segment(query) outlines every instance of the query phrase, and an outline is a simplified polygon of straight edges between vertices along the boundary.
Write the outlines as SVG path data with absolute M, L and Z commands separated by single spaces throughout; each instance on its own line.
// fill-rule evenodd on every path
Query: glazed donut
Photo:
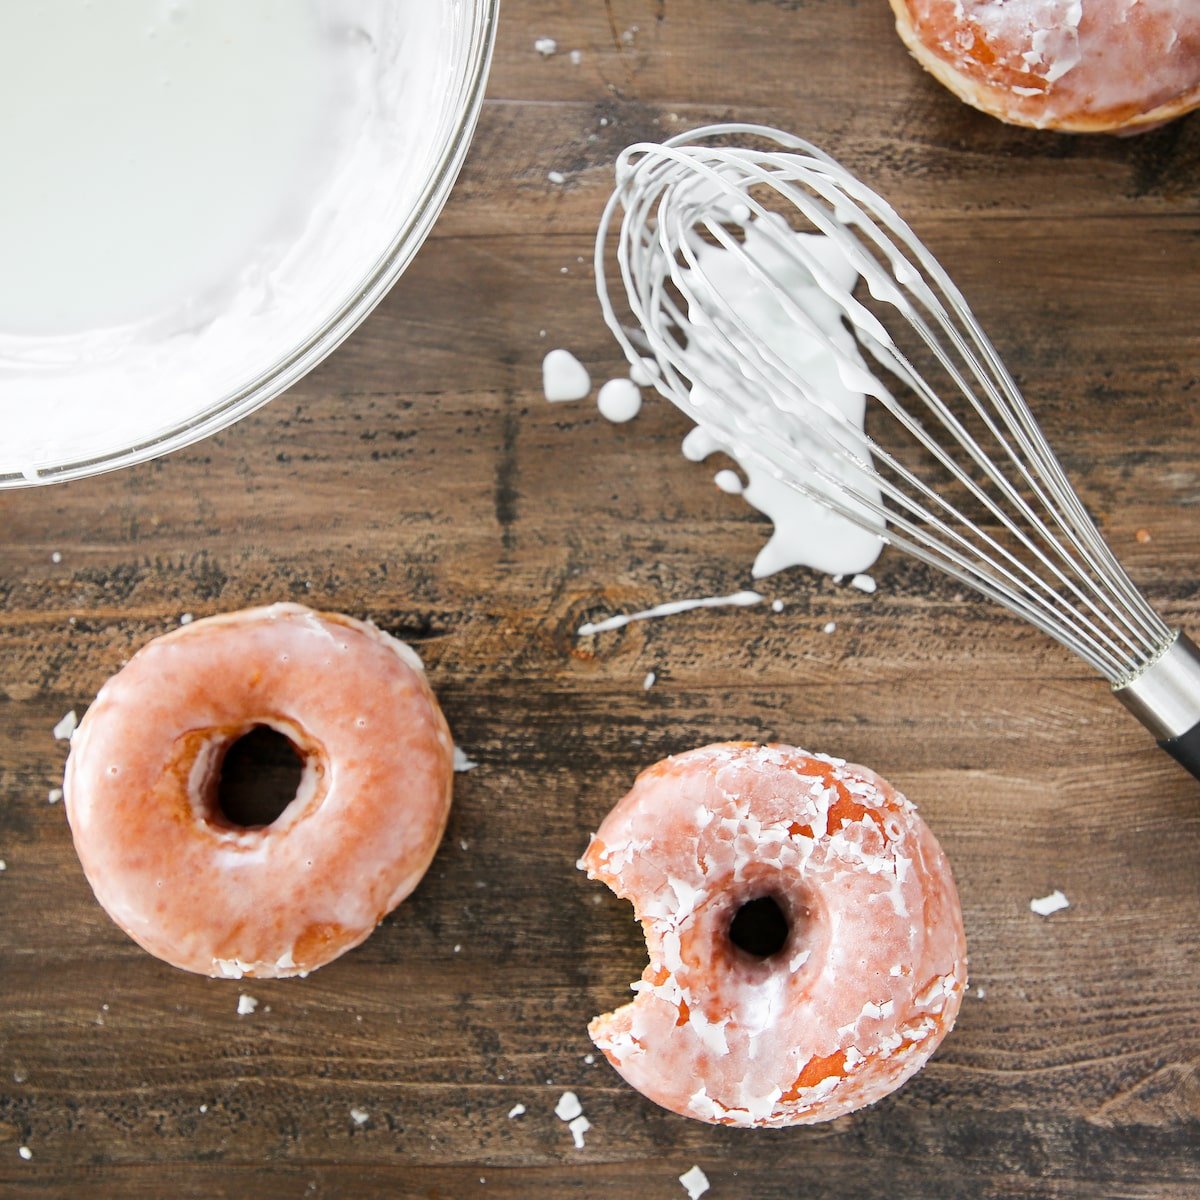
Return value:
M 1135 132 L 1173 119 L 1200 105 L 1200 5 L 1194 0 L 891 0 L 900 36 L 916 59 L 950 90 L 971 105 L 1010 123 L 1075 132 Z
M 578 865 L 632 903 L 644 930 L 650 961 L 629 1004 L 590 1022 L 591 1039 L 628 1083 L 659 1105 L 682 1115 L 721 1125 L 778 1127 L 824 1121 L 873 1103 L 897 1088 L 923 1065 L 954 1023 L 966 983 L 966 947 L 958 898 L 947 861 L 913 805 L 870 770 L 786 746 L 726 742 L 669 758 L 646 770 L 602 823 Z M 731 923 L 745 905 L 766 898 L 782 918 L 778 948 L 764 958 L 740 949 L 731 936 Z
M 415 652 L 370 624 L 292 604 L 276 604 L 196 621 L 148 643 L 100 691 L 74 735 L 64 777 L 65 803 L 77 853 L 97 899 L 117 924 L 148 952 L 180 968 L 213 977 L 277 977 L 307 974 L 363 941 L 381 919 L 410 893 L 425 873 L 445 829 L 451 796 L 453 742 Z M 296 799 L 269 826 L 235 826 L 218 809 L 217 790 L 224 753 L 245 733 L 263 725 L 286 735 L 304 764 Z

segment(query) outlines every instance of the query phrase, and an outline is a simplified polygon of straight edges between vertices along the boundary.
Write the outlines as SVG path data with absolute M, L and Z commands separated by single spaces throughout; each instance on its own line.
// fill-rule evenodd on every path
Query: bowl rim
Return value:
M 323 361 L 365 320 L 399 278 L 423 244 L 445 204 L 464 163 L 480 116 L 495 46 L 500 0 L 470 0 L 471 37 L 468 63 L 460 90 L 462 101 L 459 119 L 412 211 L 369 273 L 336 310 L 287 355 L 218 403 L 144 440 L 123 448 L 22 473 L 18 471 L 0 471 L 0 490 L 67 482 L 142 463 L 193 444 L 223 430 L 268 403 Z

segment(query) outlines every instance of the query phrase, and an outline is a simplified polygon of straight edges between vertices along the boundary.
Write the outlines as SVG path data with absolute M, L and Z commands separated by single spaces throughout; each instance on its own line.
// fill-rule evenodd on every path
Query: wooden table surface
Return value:
M 282 398 L 225 433 L 166 459 L 85 482 L 0 496 L 0 1146 L 0 1195 L 40 1197 L 683 1197 L 677 1176 L 695 1162 L 709 1174 L 712 1199 L 1200 1196 L 1200 787 L 1155 748 L 1082 665 L 1012 618 L 889 551 L 872 598 L 801 569 L 767 582 L 787 607 L 699 612 L 579 642 L 573 628 L 593 615 L 741 588 L 768 525 L 677 452 L 686 422 L 661 401 L 621 428 L 600 420 L 592 403 L 548 407 L 540 393 L 540 358 L 550 346 L 570 346 L 601 380 L 621 369 L 583 266 L 619 148 L 715 119 L 762 119 L 810 135 L 889 196 L 951 270 L 1022 384 L 1084 498 L 1134 576 L 1170 620 L 1200 628 L 1200 122 L 1194 117 L 1132 140 L 1072 138 L 1010 129 L 962 106 L 909 62 L 882 0 L 506 0 L 488 99 L 468 164 L 431 239 L 379 310 L 333 357 Z M 586 1020 L 620 1001 L 645 959 L 630 909 L 574 869 L 587 836 L 643 766 L 668 753 L 729 737 L 788 740 L 874 765 L 918 802 L 954 864 L 964 906 L 974 984 L 956 1029 L 930 1065 L 895 1097 L 826 1126 L 768 1133 L 714 1128 L 659 1111 L 589 1055 Z M 61 804 L 49 804 L 66 752 L 50 731 L 147 639 L 195 616 L 287 598 L 367 617 L 419 646 L 458 741 L 480 766 L 458 778 L 450 830 L 425 882 L 362 947 L 303 981 L 217 982 L 177 972 L 136 948 L 99 909 L 77 864 Z M 580 1151 L 552 1109 L 564 1088 L 577 1091 L 593 1127 Z M 1058 887 L 1072 907 L 1041 919 L 1028 902 Z M 561 53 L 543 59 L 531 44 L 554 36 Z M 261 1001 L 254 1015 L 236 1014 L 241 991 Z

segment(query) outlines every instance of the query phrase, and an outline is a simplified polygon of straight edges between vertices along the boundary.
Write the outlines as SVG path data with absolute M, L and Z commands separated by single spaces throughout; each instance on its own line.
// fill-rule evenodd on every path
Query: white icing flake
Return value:
M 547 178 L 550 183 L 557 185 L 565 184 L 566 178 L 562 172 L 552 170 L 547 173 Z
M 459 746 L 455 745 L 453 749 L 453 771 L 459 773 L 464 773 L 475 769 L 479 764 L 475 761 L 469 758 L 467 754 Z
M 26 1146 L 22 1145 L 18 1147 L 18 1154 L 21 1159 L 27 1161 L 31 1160 L 33 1156 L 31 1149 Z
M 572 1136 L 575 1148 L 582 1150 L 585 1146 L 584 1136 L 591 1128 L 591 1124 L 586 1116 L 579 1115 L 568 1123 L 568 1128 Z
M 591 391 L 591 379 L 585 367 L 567 350 L 559 348 L 549 351 L 543 359 L 543 389 L 546 400 L 550 402 L 568 402 L 582 400 Z
M 862 573 L 858 573 L 853 576 L 850 582 L 851 586 L 867 594 L 873 594 L 877 589 L 877 585 L 873 577 L 868 574 Z
M 356 1107 L 352 1107 L 349 1111 L 350 1117 L 356 1126 L 361 1126 L 366 1124 L 370 1118 L 370 1114 L 367 1110 Z
M 822 628 L 822 632 L 828 635 L 834 633 L 837 627 L 835 622 L 829 620 Z
M 64 793 L 62 788 L 55 788 L 49 789 L 47 798 L 49 804 L 53 805 L 58 803 L 63 799 Z
M 693 1165 L 691 1168 L 678 1177 L 680 1183 L 684 1188 L 690 1200 L 697 1200 L 709 1190 L 710 1184 L 705 1172 L 698 1165 Z
M 533 47 L 536 52 L 544 57 L 550 57 L 557 53 L 558 47 L 556 40 L 549 37 L 539 37 L 533 42 Z
M 565 1122 L 571 1121 L 582 1113 L 582 1106 L 576 1094 L 572 1091 L 564 1091 L 560 1097 L 555 1108 L 555 1115 L 561 1120 Z
M 1056 889 L 1048 895 L 1040 898 L 1031 899 L 1029 908 L 1036 914 L 1044 917 L 1069 907 L 1069 901 L 1061 890 Z
M 651 689 L 656 681 L 656 673 L 653 671 L 649 671 L 645 676 L 643 682 L 643 690 L 648 691 Z
M 525 1114 L 527 1108 L 521 1103 L 517 1103 L 507 1112 L 507 1118 L 510 1120 L 516 1119 Z
M 75 711 L 71 710 L 53 727 L 53 735 L 56 740 L 69 740 L 77 727 L 78 719 Z
M 244 993 L 239 995 L 237 1006 L 237 1015 L 242 1016 L 252 1014 L 258 1009 L 259 1001 L 254 997 Z

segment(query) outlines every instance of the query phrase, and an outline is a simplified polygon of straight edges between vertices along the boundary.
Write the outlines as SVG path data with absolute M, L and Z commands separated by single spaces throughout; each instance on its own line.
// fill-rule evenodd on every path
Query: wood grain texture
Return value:
M 585 404 L 547 407 L 540 395 L 540 357 L 551 345 L 571 346 L 601 379 L 620 370 L 583 263 L 620 147 L 719 117 L 774 121 L 812 136 L 890 196 L 962 284 L 1117 551 L 1168 619 L 1200 628 L 1200 124 L 1195 117 L 1133 140 L 1076 139 L 1009 129 L 963 107 L 908 61 L 881 0 L 506 1 L 495 68 L 474 150 L 442 220 L 404 278 L 360 331 L 294 390 L 231 430 L 167 459 L 90 481 L 0 497 L 0 984 L 0 1194 L 25 1197 L 682 1197 L 676 1175 L 699 1162 L 717 1200 L 868 1197 L 1180 1200 L 1200 1194 L 1200 792 L 1107 697 L 1085 668 L 1012 619 L 893 553 L 880 559 L 873 598 L 797 570 L 769 582 L 787 608 L 696 613 L 579 642 L 573 628 L 595 614 L 743 587 L 765 523 L 676 451 L 686 423 L 660 402 L 618 429 Z M 658 1111 L 588 1055 L 587 1018 L 619 1001 L 645 959 L 629 909 L 573 869 L 587 836 L 641 767 L 664 754 L 730 736 L 791 740 L 872 764 L 918 802 L 956 866 L 976 986 L 955 1031 L 927 1069 L 890 1100 L 825 1127 L 761 1133 L 712 1128 Z M 450 831 L 424 884 L 361 948 L 305 980 L 240 984 L 187 977 L 140 952 L 99 910 L 77 865 L 61 806 L 47 803 L 65 754 L 49 733 L 140 645 L 180 618 L 288 598 L 371 618 L 419 647 L 459 742 L 481 766 L 458 779 Z M 594 1127 L 580 1152 L 551 1110 L 564 1087 L 577 1090 Z M 1071 909 L 1041 920 L 1027 902 L 1059 886 Z M 532 51 L 540 35 L 584 52 L 581 65 Z M 235 1015 L 241 989 L 260 999 L 256 1014 Z

